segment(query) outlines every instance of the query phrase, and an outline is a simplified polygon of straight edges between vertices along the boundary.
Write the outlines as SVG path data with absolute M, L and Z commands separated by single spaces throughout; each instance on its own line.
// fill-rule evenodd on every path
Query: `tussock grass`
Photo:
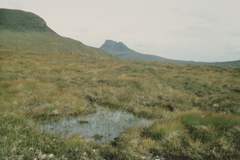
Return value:
M 173 118 L 162 120 L 156 122 L 149 128 L 142 132 L 142 135 L 156 140 L 158 145 L 156 145 L 150 149 L 150 152 L 157 155 L 164 155 L 170 158 L 174 158 L 201 159 L 237 159 L 239 156 L 239 141 L 236 135 L 240 133 L 238 129 L 240 125 L 240 120 L 238 116 L 222 114 L 207 112 L 198 111 L 189 111 L 180 113 L 179 115 Z
M 0 121 L 1 128 L 0 135 L 0 156 L 6 159 L 32 159 L 44 156 L 50 157 L 54 155 L 54 159 L 78 159 L 82 158 L 109 159 L 150 159 L 158 156 L 167 158 L 190 159 L 239 159 L 240 155 L 239 128 L 240 84 L 240 73 L 238 68 L 226 68 L 191 65 L 178 65 L 156 62 L 142 62 L 121 60 L 113 57 L 82 54 L 68 54 L 49 52 L 44 52 L 1 46 L 0 51 Z M 53 120 L 63 117 L 78 116 L 88 114 L 96 111 L 98 105 L 133 113 L 137 116 L 156 119 L 150 128 L 134 127 L 124 132 L 110 144 L 95 144 L 73 135 L 67 140 L 62 139 L 57 136 L 41 132 L 36 125 L 43 120 Z

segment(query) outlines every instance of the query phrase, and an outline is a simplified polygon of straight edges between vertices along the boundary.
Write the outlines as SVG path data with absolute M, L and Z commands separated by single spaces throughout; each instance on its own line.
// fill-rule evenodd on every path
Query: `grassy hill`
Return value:
M 18 32 L 7 30 L 0 30 L 1 37 L 0 38 L 0 44 L 3 45 L 8 46 L 12 46 L 16 48 L 28 49 L 32 49 L 36 50 L 43 51 L 55 52 L 73 54 L 71 53 L 86 54 L 93 54 L 97 56 L 110 56 L 107 53 L 99 49 L 87 46 L 78 41 L 63 37 L 54 34 L 42 32 Z
M 14 31 L 27 32 L 31 32 L 29 31 L 36 32 L 46 32 L 54 34 L 56 34 L 55 32 L 48 27 L 46 23 L 42 18 L 38 16 L 33 13 L 23 11 L 19 10 L 1 9 L 0 10 L 0 29 L 5 29 Z
M 132 60 L 149 61 L 155 61 L 172 63 L 177 64 L 188 64 L 207 65 L 216 66 L 231 67 L 229 66 L 236 67 L 240 67 L 240 60 L 238 61 L 220 62 L 211 62 L 213 63 L 205 62 L 200 62 L 188 61 L 174 60 L 165 58 L 158 56 L 146 54 L 143 54 L 135 51 L 129 48 L 123 43 L 110 40 L 106 40 L 105 43 L 99 48 L 105 51 L 114 56 L 124 59 Z
M 1 9 L 0 10 L 0 45 L 13 46 L 17 48 L 32 49 L 42 51 L 57 52 L 62 53 L 66 53 L 93 54 L 97 56 L 109 56 L 107 53 L 99 49 L 87 46 L 80 42 L 72 39 L 63 37 L 59 35 L 53 31 L 49 28 L 44 20 L 38 16 L 32 13 L 19 10 Z
M 50 36 L 46 33 L 35 32 L 31 35 L 33 46 L 27 46 L 24 35 L 29 35 L 21 31 L 12 31 L 4 29 L 0 32 L 5 34 L 5 39 L 1 37 L 0 50 L 0 155 L 2 159 L 109 159 L 117 160 L 133 159 L 224 159 L 240 159 L 240 69 L 232 67 L 203 66 L 190 64 L 186 65 L 180 65 L 161 62 L 151 62 L 131 61 L 115 58 L 107 55 L 103 51 L 82 45 L 80 50 L 71 54 L 64 46 L 61 51 L 48 48 L 41 49 L 38 45 L 46 47 L 46 43 L 39 39 Z M 64 117 L 66 118 L 73 117 L 80 118 L 84 115 L 95 112 L 99 106 L 132 113 L 136 116 L 154 119 L 154 123 L 148 128 L 137 126 L 120 133 L 120 136 L 109 143 L 93 143 L 73 133 L 69 133 L 68 138 L 62 138 L 58 135 L 42 131 L 39 126 L 44 121 L 56 121 Z M 24 43 L 18 40 L 24 38 Z M 61 42 L 65 41 L 59 36 Z M 76 45 L 81 43 L 75 41 Z M 54 32 L 54 36 L 58 37 Z M 101 54 L 97 54 L 98 50 Z

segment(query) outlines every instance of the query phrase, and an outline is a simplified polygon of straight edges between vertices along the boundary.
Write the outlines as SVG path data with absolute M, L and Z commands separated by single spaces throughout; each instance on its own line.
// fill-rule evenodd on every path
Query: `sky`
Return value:
M 240 0 L 67 0 L 11 0 L 0 0 L 0 8 L 18 9 L 35 13 L 44 19 L 49 27 L 62 36 L 78 40 L 87 45 L 99 48 L 103 44 L 105 40 L 112 40 L 122 42 L 130 48 L 141 53 L 155 55 L 170 59 L 183 60 L 203 61 L 208 62 L 240 60 Z

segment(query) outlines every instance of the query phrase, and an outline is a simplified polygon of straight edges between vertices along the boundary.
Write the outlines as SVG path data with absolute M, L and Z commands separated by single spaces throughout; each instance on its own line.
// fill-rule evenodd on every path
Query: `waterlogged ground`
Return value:
M 134 116 L 134 115 L 130 113 L 126 113 L 118 110 L 112 110 L 105 108 L 99 107 L 96 113 L 87 115 L 80 118 L 64 118 L 57 121 L 45 123 L 41 125 L 41 129 L 55 133 L 61 134 L 60 135 L 65 138 L 68 138 L 72 136 L 81 136 L 92 141 L 97 142 L 108 142 L 119 136 L 119 133 L 129 128 L 129 127 L 138 126 L 143 126 L 147 127 L 153 123 L 153 120 L 150 120 L 142 118 L 138 118 Z
M 134 159 L 151 159 L 158 155 L 162 157 L 176 159 L 240 159 L 240 109 L 240 68 L 187 65 L 178 65 L 154 62 L 127 61 L 113 58 L 104 58 L 97 55 L 69 54 L 46 52 L 41 52 L 15 47 L 0 47 L 0 152 L 0 159 L 41 159 L 54 155 L 54 159 L 111 159 L 115 160 Z M 113 121 L 118 119 L 118 114 L 105 113 L 102 118 L 95 118 L 92 122 L 85 117 L 79 118 L 82 123 L 77 119 L 61 119 L 55 123 L 42 125 L 48 132 L 40 134 L 37 123 L 44 119 L 57 119 L 61 117 L 80 116 L 86 113 L 93 113 L 96 105 L 107 106 L 111 108 L 133 112 L 134 115 L 154 118 L 154 123 L 146 129 L 134 127 L 119 135 L 119 139 L 110 144 L 93 143 L 74 136 L 83 136 L 94 141 L 104 142 L 105 139 L 110 140 L 112 136 L 132 126 L 129 122 L 131 118 L 124 118 L 127 122 L 118 122 L 112 125 Z M 104 118 L 110 118 L 113 120 L 107 123 L 108 127 L 101 126 L 97 123 L 107 121 Z M 57 129 L 65 138 L 58 138 Z M 129 125 L 118 127 L 113 127 L 125 123 Z M 91 128 L 91 132 L 86 132 L 87 128 Z

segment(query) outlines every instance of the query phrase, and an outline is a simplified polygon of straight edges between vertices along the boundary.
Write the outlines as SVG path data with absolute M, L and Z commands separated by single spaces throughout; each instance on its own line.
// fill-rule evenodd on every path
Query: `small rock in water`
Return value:
M 85 120 L 83 120 L 79 119 L 78 122 L 81 123 L 89 123 L 89 121 Z
M 99 140 L 103 138 L 103 136 L 99 134 L 96 134 L 91 137 L 95 139 L 95 140 Z

